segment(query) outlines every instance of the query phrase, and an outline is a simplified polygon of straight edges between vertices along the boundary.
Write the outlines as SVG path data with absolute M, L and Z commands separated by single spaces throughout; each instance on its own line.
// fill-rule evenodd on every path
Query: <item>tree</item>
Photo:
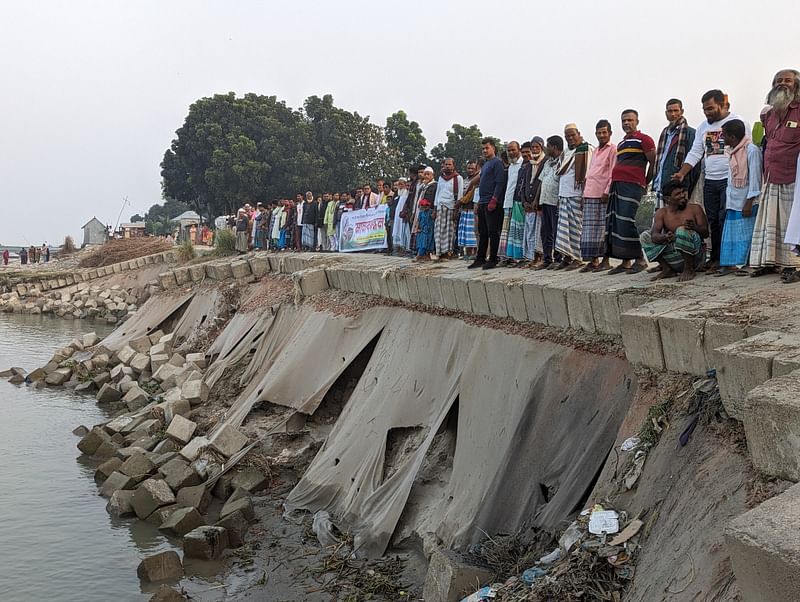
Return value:
M 182 213 L 191 209 L 190 205 L 174 199 L 168 198 L 164 203 L 152 205 L 144 217 L 146 231 L 150 234 L 157 235 L 164 235 L 172 233 L 174 229 L 174 224 L 170 221 Z
M 130 218 L 130 222 L 133 223 L 141 222 L 145 220 L 145 218 L 139 214 L 138 213 L 133 215 Z
M 450 157 L 454 159 L 457 170 L 462 174 L 466 174 L 466 165 L 469 160 L 477 160 L 481 155 L 481 140 L 483 136 L 477 125 L 472 125 L 468 127 L 455 123 L 446 134 L 446 142 L 437 144 L 431 151 L 431 156 L 435 164 L 435 170 L 439 168 L 444 159 Z
M 426 152 L 426 140 L 419 124 L 415 121 L 409 121 L 406 113 L 401 109 L 387 117 L 386 124 L 384 131 L 388 148 L 396 153 L 402 163 L 406 168 L 414 164 L 427 163 L 428 159 Z

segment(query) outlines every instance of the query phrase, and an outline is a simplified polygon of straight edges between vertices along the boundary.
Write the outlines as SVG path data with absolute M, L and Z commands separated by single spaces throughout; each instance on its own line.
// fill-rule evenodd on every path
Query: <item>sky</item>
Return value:
M 707 89 L 722 88 L 729 96 L 733 110 L 751 123 L 757 119 L 776 70 L 800 67 L 800 37 L 759 33 L 759 25 L 798 18 L 800 9 L 788 0 L 705 2 L 676 0 L 666 3 L 604 0 L 478 2 L 474 0 L 305 2 L 238 0 L 85 0 L 20 2 L 0 1 L 0 70 L 5 92 L 0 95 L 0 117 L 3 127 L 0 149 L 0 244 L 60 244 L 68 233 L 80 244 L 83 225 L 94 216 L 112 225 L 161 201 L 160 163 L 193 100 L 228 91 L 274 95 L 296 108 L 310 95 L 332 94 L 336 105 L 367 116 L 382 126 L 387 116 L 400 108 L 421 125 L 430 147 L 443 140 L 452 123 L 477 124 L 484 133 L 508 140 L 560 134 L 565 123 L 574 122 L 591 141 L 596 120 L 608 117 L 620 139 L 619 112 L 629 107 L 639 110 L 642 130 L 655 138 L 664 126 L 664 103 L 673 96 L 683 100 L 690 125 L 701 121 L 700 97 Z

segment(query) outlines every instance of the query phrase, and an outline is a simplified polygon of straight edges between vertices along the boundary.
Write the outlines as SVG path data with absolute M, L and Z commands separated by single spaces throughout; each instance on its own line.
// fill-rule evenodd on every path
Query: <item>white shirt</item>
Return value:
M 523 160 L 521 156 L 515 161 L 510 163 L 507 172 L 508 177 L 503 204 L 503 209 L 511 209 L 513 206 L 513 199 L 519 171 L 521 168 Z
M 455 176 L 457 181 L 456 190 L 457 196 L 454 196 L 454 192 L 453 179 L 447 180 L 440 176 L 437 183 L 437 187 L 435 195 L 434 204 L 435 208 L 443 207 L 454 210 L 456 202 L 463 197 L 464 189 L 464 181 L 461 175 Z
M 745 132 L 750 132 L 750 125 L 738 115 L 731 114 L 723 119 L 709 124 L 707 120 L 698 125 L 694 142 L 690 150 L 685 157 L 685 162 L 692 166 L 697 165 L 699 161 L 704 159 L 705 179 L 710 180 L 727 180 L 729 169 L 729 159 L 725 151 L 726 146 L 722 132 L 722 126 L 729 121 L 736 119 L 743 120 L 745 127 Z

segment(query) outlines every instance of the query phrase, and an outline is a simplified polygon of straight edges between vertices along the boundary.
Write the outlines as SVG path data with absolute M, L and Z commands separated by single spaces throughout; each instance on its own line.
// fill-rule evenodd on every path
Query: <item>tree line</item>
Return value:
M 344 191 L 381 177 L 394 178 L 405 175 L 410 165 L 422 163 L 438 168 L 445 157 L 453 157 L 459 170 L 464 174 L 467 160 L 479 158 L 483 134 L 477 125 L 465 126 L 455 123 L 446 134 L 446 140 L 426 152 L 427 142 L 420 126 L 401 109 L 390 115 L 383 127 L 370 122 L 369 117 L 337 107 L 331 95 L 310 96 L 300 109 L 293 109 L 275 97 L 249 93 L 240 97 L 232 92 L 199 99 L 193 103 L 161 163 L 162 189 L 166 204 L 152 206 L 145 217 L 164 226 L 165 209 L 191 208 L 206 217 L 230 214 L 245 203 L 287 198 L 306 191 Z

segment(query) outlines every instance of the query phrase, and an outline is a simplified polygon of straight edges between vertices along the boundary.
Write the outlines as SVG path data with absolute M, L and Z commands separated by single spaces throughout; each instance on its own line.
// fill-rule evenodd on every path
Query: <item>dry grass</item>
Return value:
M 125 239 L 109 241 L 82 258 L 79 264 L 80 267 L 101 267 L 173 249 L 173 244 L 158 238 L 139 238 L 137 239 Z

